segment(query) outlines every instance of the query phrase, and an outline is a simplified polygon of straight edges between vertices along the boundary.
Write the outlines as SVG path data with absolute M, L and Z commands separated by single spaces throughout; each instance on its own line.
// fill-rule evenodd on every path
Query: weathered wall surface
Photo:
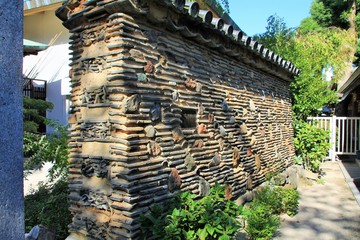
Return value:
M 294 154 L 291 121 L 289 84 L 291 75 L 280 66 L 268 63 L 267 56 L 257 55 L 247 46 L 240 46 L 222 34 L 197 26 L 203 33 L 208 34 L 209 41 L 200 35 L 191 35 L 175 11 L 168 7 L 155 5 L 150 0 L 147 15 L 132 12 L 107 14 L 98 20 L 93 12 L 90 19 L 80 26 L 67 25 L 71 29 L 72 69 L 72 87 L 73 115 L 69 120 L 71 124 L 70 183 L 71 210 L 74 215 L 71 231 L 73 239 L 125 239 L 136 238 L 139 233 L 138 215 L 147 211 L 150 205 L 162 203 L 171 197 L 175 192 L 187 190 L 202 196 L 207 194 L 211 185 L 217 182 L 226 185 L 228 197 L 240 195 L 262 183 L 266 174 L 283 170 L 293 162 Z M 168 22 L 166 29 L 160 19 L 168 18 L 174 14 L 177 21 Z M 218 46 L 217 41 L 225 41 L 223 45 Z

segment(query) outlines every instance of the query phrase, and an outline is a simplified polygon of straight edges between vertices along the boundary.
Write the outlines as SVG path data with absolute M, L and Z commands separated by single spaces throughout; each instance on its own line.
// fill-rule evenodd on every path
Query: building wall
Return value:
M 55 7 L 53 8 L 47 7 L 46 11 L 40 12 L 30 15 L 25 14 L 24 21 L 24 38 L 49 45 L 48 49 L 41 52 L 34 56 L 28 56 L 24 58 L 24 74 L 29 74 L 30 78 L 38 79 L 47 81 L 47 101 L 54 103 L 54 109 L 47 113 L 47 117 L 57 121 L 61 124 L 67 124 L 68 110 L 67 106 L 68 102 L 67 97 L 69 94 L 61 90 L 62 82 L 68 81 L 69 63 L 69 54 L 68 45 L 70 33 L 63 25 L 61 21 L 55 16 Z M 47 126 L 47 133 L 51 133 L 52 129 Z
M 99 21 L 72 30 L 71 42 L 72 56 L 72 91 L 73 113 L 70 119 L 71 131 L 70 175 L 69 180 L 71 205 L 70 209 L 74 216 L 70 231 L 75 239 L 85 239 L 90 236 L 100 239 L 130 239 L 139 237 L 139 215 L 146 212 L 151 205 L 163 203 L 177 192 L 187 190 L 204 197 L 215 182 L 226 185 L 230 194 L 235 198 L 264 182 L 266 174 L 282 171 L 293 162 L 294 155 L 289 82 L 229 56 L 206 45 L 198 43 L 154 24 L 149 24 L 146 18 L 119 13 Z
M 63 26 L 61 22 L 55 15 L 55 8 L 50 10 L 49 10 L 32 15 L 24 16 L 24 38 L 34 41 L 49 45 L 53 39 L 57 39 L 52 45 L 68 44 L 70 35 L 68 30 Z

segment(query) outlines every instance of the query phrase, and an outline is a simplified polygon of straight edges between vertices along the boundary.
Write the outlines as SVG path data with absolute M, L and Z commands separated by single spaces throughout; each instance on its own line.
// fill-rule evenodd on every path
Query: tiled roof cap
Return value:
M 292 76 L 300 74 L 300 70 L 295 67 L 291 62 L 287 61 L 257 42 L 253 40 L 240 30 L 234 30 L 233 26 L 225 23 L 223 19 L 219 18 L 214 18 L 211 11 L 200 9 L 198 2 L 187 2 L 184 0 L 145 0 L 140 2 L 133 0 L 88 0 L 84 2 L 82 8 L 78 8 L 80 4 L 81 0 L 68 0 L 56 11 L 56 15 L 63 21 L 65 27 L 72 29 L 80 25 L 83 21 L 106 14 L 110 15 L 118 12 L 142 14 L 147 14 L 149 7 L 147 4 L 155 4 L 165 6 L 179 14 L 179 18 L 175 20 L 167 19 L 167 26 L 170 30 L 177 31 L 184 36 L 189 38 L 193 38 L 198 42 L 207 44 L 212 48 L 219 48 L 223 52 L 231 56 L 241 56 L 242 53 L 233 48 L 229 48 L 218 42 L 216 43 L 203 34 L 205 29 L 212 31 L 216 34 L 221 34 L 224 38 L 238 46 L 242 49 L 244 48 L 271 64 L 279 67 Z M 186 22 L 193 22 L 197 26 L 197 30 L 188 29 L 192 27 Z M 266 69 L 274 73 L 273 68 L 270 66 Z M 197 31 L 199 26 L 204 27 L 203 31 Z

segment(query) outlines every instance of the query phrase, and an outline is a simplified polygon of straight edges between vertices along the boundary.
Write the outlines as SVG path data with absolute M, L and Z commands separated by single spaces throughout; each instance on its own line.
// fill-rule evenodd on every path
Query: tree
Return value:
M 23 128 L 24 132 L 28 132 L 37 133 L 40 124 L 45 124 L 46 117 L 44 116 L 46 111 L 48 110 L 52 110 L 54 105 L 50 102 L 43 100 L 39 99 L 35 99 L 28 97 L 23 97 Z
M 294 43 L 294 51 L 286 55 L 301 71 L 300 75 L 296 77 L 291 86 L 293 97 L 293 111 L 297 119 L 305 120 L 309 116 L 316 115 L 318 109 L 337 101 L 336 91 L 329 89 L 329 84 L 338 82 L 342 79 L 347 66 L 347 62 L 351 61 L 352 57 L 352 52 L 351 50 L 355 43 L 352 37 L 347 31 L 335 28 L 331 28 L 323 31 L 315 32 L 308 34 L 297 34 Z M 323 68 L 331 66 L 334 72 L 334 76 L 330 82 L 326 82 L 323 76 Z
M 328 86 L 332 84 L 325 81 L 322 72 L 325 67 L 331 66 L 334 71 L 334 76 L 331 82 L 337 82 L 343 78 L 347 65 L 346 63 L 351 62 L 353 55 L 353 49 L 355 45 L 355 41 L 351 32 L 338 28 L 324 28 L 311 19 L 309 23 L 315 26 L 313 32 L 291 29 L 287 28 L 283 19 L 276 16 L 269 16 L 267 30 L 264 34 L 255 37 L 268 48 L 275 52 L 286 59 L 294 63 L 295 66 L 301 70 L 300 75 L 295 77 L 295 79 L 291 86 L 293 98 L 293 111 L 295 119 L 300 120 L 305 120 L 308 116 L 315 115 L 319 109 L 329 104 L 335 103 L 337 99 L 336 92 L 329 89 Z
M 315 0 L 312 4 L 310 11 L 311 17 L 321 26 L 325 28 L 333 26 L 341 28 L 346 30 L 350 28 L 351 22 L 349 17 L 351 13 L 351 9 L 355 1 L 353 0 Z
M 296 76 L 291 86 L 293 101 L 293 114 L 295 122 L 294 126 L 295 130 L 295 146 L 297 155 L 306 163 L 306 167 L 314 171 L 318 171 L 318 164 L 322 157 L 327 151 L 327 146 L 328 140 L 321 136 L 328 136 L 323 130 L 313 128 L 305 122 L 307 117 L 317 114 L 318 109 L 337 101 L 336 92 L 328 87 L 333 83 L 337 83 L 347 78 L 351 69 L 351 64 L 354 58 L 357 34 L 354 25 L 354 12 L 353 8 L 346 8 L 340 3 L 347 2 L 349 5 L 351 1 L 325 1 L 315 0 L 312 6 L 310 17 L 302 21 L 301 25 L 297 30 L 288 29 L 282 19 L 274 15 L 268 19 L 268 24 L 267 31 L 257 37 L 260 42 L 281 56 L 294 63 L 295 66 L 301 70 L 300 74 Z M 333 77 L 330 82 L 325 81 L 323 74 L 323 70 L 329 67 L 333 70 Z M 317 137 L 318 142 L 314 142 L 312 134 Z M 305 145 L 304 146 L 304 141 L 308 141 Z M 348 16 L 346 21 L 344 16 Z
M 294 45 L 293 43 L 295 35 L 294 29 L 287 28 L 283 18 L 281 18 L 275 14 L 271 16 L 267 19 L 268 24 L 266 28 L 266 32 L 262 34 L 254 36 L 254 40 L 260 41 L 264 45 L 268 48 L 284 57 L 291 52 Z
M 46 110 L 54 108 L 51 102 L 38 99 L 32 99 L 28 97 L 23 97 L 23 119 L 24 123 L 23 146 L 24 157 L 28 158 L 24 162 L 25 177 L 29 170 L 39 169 L 45 162 L 50 162 L 54 164 L 49 171 L 49 182 L 45 184 L 40 184 L 39 189 L 33 192 L 29 195 L 25 197 L 25 225 L 27 232 L 37 224 L 41 224 L 55 230 L 58 238 L 63 239 L 68 235 L 67 227 L 71 220 L 71 213 L 67 210 L 69 206 L 67 201 L 68 193 L 68 184 L 66 178 L 68 171 L 68 135 L 67 126 L 60 125 L 54 121 L 47 119 L 43 114 Z M 54 130 L 50 135 L 44 135 L 38 132 L 38 128 L 39 124 L 45 124 L 51 126 Z
M 352 37 L 356 41 L 356 45 L 352 45 L 351 51 L 350 55 L 355 56 L 353 59 L 349 59 L 347 63 L 347 67 L 344 72 L 343 78 L 339 81 L 340 85 L 346 80 L 348 79 L 352 72 L 352 64 L 358 64 L 360 55 L 360 43 L 357 39 L 359 38 L 358 31 L 360 24 L 360 16 L 357 15 L 360 5 L 360 0 L 314 0 L 310 10 L 311 16 L 303 20 L 300 25 L 298 31 L 303 34 L 310 33 L 316 31 L 321 31 L 325 29 L 332 28 L 338 28 L 347 31 L 350 35 L 347 37 Z
M 27 97 L 23 97 L 23 126 L 24 124 L 23 147 L 24 155 L 27 159 L 24 164 L 24 170 L 26 171 L 40 168 L 44 163 L 49 162 L 54 164 L 49 172 L 50 180 L 53 180 L 60 176 L 66 176 L 67 172 L 68 146 L 68 134 L 67 127 L 60 124 L 55 121 L 46 118 L 44 114 L 48 109 L 53 109 L 53 103 L 39 99 L 34 99 Z M 54 129 L 53 133 L 48 135 L 44 135 L 38 132 L 38 128 L 40 124 L 48 125 Z

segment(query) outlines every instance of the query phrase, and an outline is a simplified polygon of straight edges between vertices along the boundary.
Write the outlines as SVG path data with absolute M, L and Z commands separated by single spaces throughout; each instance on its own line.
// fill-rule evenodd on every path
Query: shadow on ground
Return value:
M 360 239 L 360 208 L 348 186 L 344 178 L 337 162 L 325 162 L 322 167 L 325 173 L 324 180 L 324 184 L 314 183 L 310 186 L 306 184 L 302 184 L 299 189 L 301 196 L 299 212 L 295 217 L 291 218 L 285 215 L 281 217 L 281 226 L 275 239 L 292 240 L 300 240 L 315 239 L 319 240 Z

